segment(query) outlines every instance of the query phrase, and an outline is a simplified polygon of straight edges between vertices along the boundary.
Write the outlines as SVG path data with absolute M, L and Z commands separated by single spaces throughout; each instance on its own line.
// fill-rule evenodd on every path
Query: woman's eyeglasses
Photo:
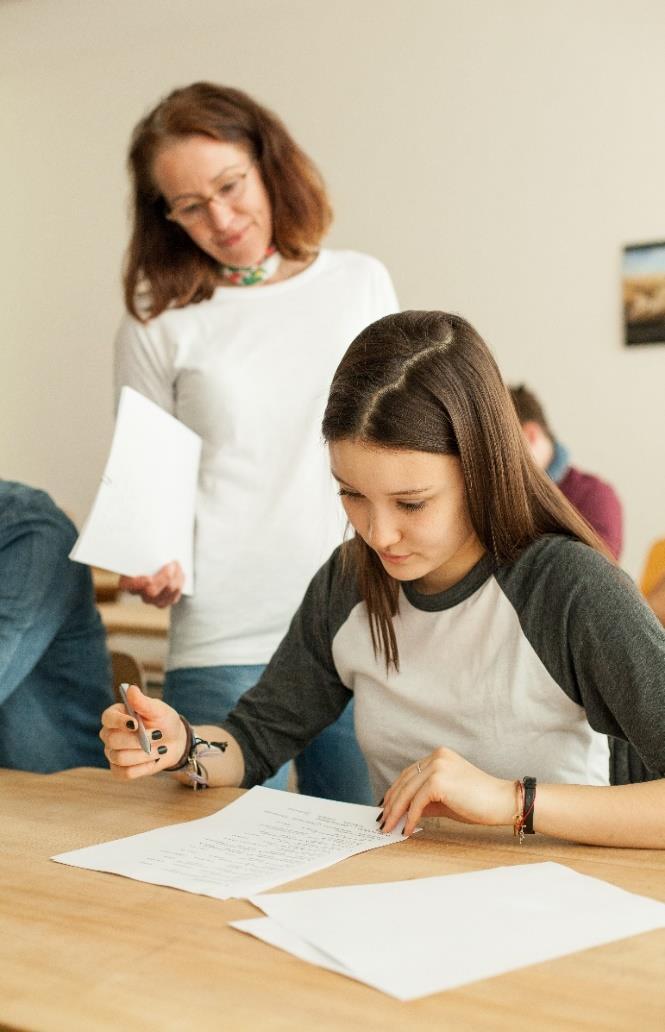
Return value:
M 220 182 L 208 196 L 193 200 L 188 200 L 178 203 L 166 213 L 166 218 L 188 228 L 196 225 L 206 220 L 209 216 L 208 208 L 211 203 L 219 205 L 232 205 L 241 199 L 245 192 L 247 176 L 255 163 L 254 160 L 244 172 L 236 173 Z

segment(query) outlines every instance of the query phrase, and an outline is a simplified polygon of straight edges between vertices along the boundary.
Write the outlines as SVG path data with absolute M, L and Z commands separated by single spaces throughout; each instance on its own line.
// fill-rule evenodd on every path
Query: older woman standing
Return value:
M 319 429 L 329 381 L 347 344 L 368 323 L 398 307 L 389 275 L 378 260 L 359 253 L 319 249 L 332 217 L 325 189 L 317 170 L 276 117 L 239 90 L 197 82 L 169 95 L 136 126 L 130 149 L 134 221 L 125 274 L 126 314 L 116 340 L 116 389 L 130 384 L 201 435 L 204 439 L 197 506 L 194 596 L 180 598 L 181 570 L 173 563 L 149 577 L 124 579 L 124 586 L 156 606 L 174 604 L 164 698 L 192 722 L 219 723 L 259 676 L 282 637 L 308 581 L 342 534 Z M 351 712 L 346 712 L 302 753 L 297 762 L 301 791 L 360 803 L 371 799 L 365 764 L 355 741 Z M 284 769 L 268 784 L 285 785 Z

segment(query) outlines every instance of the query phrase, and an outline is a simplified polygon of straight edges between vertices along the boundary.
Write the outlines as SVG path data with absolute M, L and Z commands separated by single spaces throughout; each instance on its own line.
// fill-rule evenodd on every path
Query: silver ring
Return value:
M 419 774 L 422 774 L 422 770 L 421 768 L 420 761 L 417 761 L 417 770 Z

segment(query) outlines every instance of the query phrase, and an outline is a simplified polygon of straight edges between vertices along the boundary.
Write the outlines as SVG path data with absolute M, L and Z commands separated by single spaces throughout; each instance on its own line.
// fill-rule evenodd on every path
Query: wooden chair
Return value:
M 111 652 L 128 653 L 139 657 L 140 664 L 148 683 L 149 694 L 160 694 L 152 689 L 163 682 L 169 624 L 170 611 L 141 603 L 138 599 L 122 600 L 115 602 L 101 602 L 97 607 L 107 633 L 108 643 Z
M 91 571 L 96 600 L 98 602 L 112 602 L 117 599 L 119 592 L 119 575 L 96 567 L 91 567 Z
M 140 663 L 132 656 L 127 653 L 111 651 L 113 689 L 116 701 L 120 702 L 119 687 L 120 683 L 128 683 L 138 685 L 145 692 L 145 678 L 143 669 Z

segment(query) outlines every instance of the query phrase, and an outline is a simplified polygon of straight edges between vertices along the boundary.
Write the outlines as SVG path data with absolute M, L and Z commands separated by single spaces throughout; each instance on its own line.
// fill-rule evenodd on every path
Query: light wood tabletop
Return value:
M 108 635 L 118 634 L 133 635 L 161 638 L 166 638 L 169 629 L 170 617 L 170 608 L 161 608 L 145 604 L 136 599 L 125 601 L 121 599 L 117 601 L 100 602 L 97 607 Z
M 124 785 L 114 782 L 107 771 L 80 769 L 51 776 L 0 770 L 0 850 L 2 877 L 0 906 L 0 1028 L 36 1032 L 170 1032 L 174 1030 L 302 1030 L 358 1032 L 516 1030 L 660 1030 L 665 1029 L 665 930 L 640 935 L 409 1003 L 399 1003 L 371 988 L 315 967 L 227 927 L 227 921 L 259 915 L 246 900 L 221 901 L 106 874 L 68 867 L 48 861 L 53 854 L 210 814 L 238 796 L 235 789 L 193 793 L 166 776 Z M 410 840 L 358 856 L 286 886 L 284 890 L 424 877 L 548 859 L 665 902 L 665 852 L 581 847 L 536 836 L 521 848 L 504 829 L 478 829 L 444 821 L 427 823 L 424 833 Z M 445 919 L 441 922 L 441 964 L 455 943 L 446 940 Z

